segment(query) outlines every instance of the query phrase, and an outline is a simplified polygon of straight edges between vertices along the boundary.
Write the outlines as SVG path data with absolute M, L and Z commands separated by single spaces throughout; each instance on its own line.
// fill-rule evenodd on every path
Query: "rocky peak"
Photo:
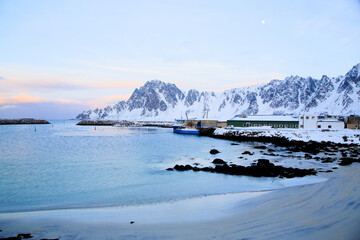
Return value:
M 359 80 L 360 76 L 360 63 L 354 66 L 353 67 L 351 70 L 346 73 L 345 77 L 349 79 L 356 80 L 360 81 Z
M 186 106 L 190 106 L 193 105 L 195 101 L 199 101 L 200 99 L 199 100 L 200 95 L 199 91 L 192 89 L 190 89 L 187 94 L 185 98 L 185 104 Z
M 178 101 L 183 99 L 184 95 L 182 91 L 177 88 L 175 84 L 165 83 L 159 80 L 152 80 L 145 83 L 145 85 L 134 91 L 134 92 L 127 102 L 130 111 L 137 109 L 142 109 L 144 114 L 147 111 L 154 111 L 152 110 L 158 111 L 158 110 L 162 111 L 166 111 L 169 105 L 173 107 L 178 103 Z

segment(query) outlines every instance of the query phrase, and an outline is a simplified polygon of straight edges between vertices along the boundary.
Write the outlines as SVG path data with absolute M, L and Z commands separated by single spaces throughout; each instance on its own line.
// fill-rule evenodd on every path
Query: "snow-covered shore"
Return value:
M 360 189 L 358 188 L 360 164 L 346 166 L 333 173 L 324 175 L 329 180 L 314 184 L 295 186 L 269 192 L 257 192 L 222 195 L 191 199 L 178 202 L 123 208 L 61 210 L 52 211 L 0 214 L 1 237 L 15 236 L 19 233 L 27 232 L 32 233 L 35 239 L 47 238 L 74 239 L 251 239 L 360 239 Z M 133 225 L 129 221 L 134 221 Z
M 270 137 L 285 138 L 290 141 L 300 141 L 307 142 L 311 141 L 320 142 L 324 141 L 339 144 L 360 144 L 360 130 L 353 130 L 349 129 L 329 131 L 312 130 L 294 129 L 282 129 L 260 128 L 217 128 L 214 132 L 215 136 L 230 136 L 259 137 Z

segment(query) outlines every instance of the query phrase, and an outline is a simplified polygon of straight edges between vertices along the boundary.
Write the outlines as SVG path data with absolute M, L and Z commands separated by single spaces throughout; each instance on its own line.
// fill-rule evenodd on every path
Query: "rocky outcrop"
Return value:
M 279 166 L 276 166 L 267 159 L 258 159 L 256 164 L 246 167 L 241 165 L 231 164 L 230 166 L 222 160 L 223 164 L 217 162 L 215 167 L 206 167 L 200 168 L 196 166 L 186 165 L 175 165 L 173 169 L 169 168 L 166 170 L 170 171 L 174 170 L 181 171 L 193 170 L 194 171 L 200 171 L 218 173 L 233 175 L 237 175 L 259 177 L 277 177 L 284 178 L 303 177 L 309 175 L 316 175 L 317 172 L 313 169 L 303 169 Z
M 23 118 L 21 119 L 0 119 L 0 125 L 5 125 L 22 124 L 49 124 L 51 123 L 45 120 L 42 120 L 30 118 Z

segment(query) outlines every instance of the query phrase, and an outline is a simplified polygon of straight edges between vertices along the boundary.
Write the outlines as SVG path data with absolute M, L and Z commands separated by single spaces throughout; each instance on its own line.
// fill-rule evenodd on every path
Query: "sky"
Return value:
M 104 107 L 129 98 L 134 90 L 150 80 L 155 79 L 176 84 L 181 90 L 194 89 L 205 91 L 219 91 L 281 79 L 291 75 L 319 78 L 325 74 L 330 77 L 343 75 L 360 61 L 360 0 L 227 0 L 223 1 L 201 0 L 164 1 L 78 0 L 31 1 L 25 0 L 0 0 L 0 118 L 32 117 L 50 119 L 64 119 L 73 118 L 84 110 Z

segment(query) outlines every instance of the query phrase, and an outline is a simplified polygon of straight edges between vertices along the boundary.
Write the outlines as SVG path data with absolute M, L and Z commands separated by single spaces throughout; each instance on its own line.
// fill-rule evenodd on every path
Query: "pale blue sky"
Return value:
M 318 1 L 314 0 L 250 1 L 91 1 L 36 1 L 0 0 L 0 117 L 28 117 L 63 118 L 74 117 L 78 112 L 91 107 L 103 107 L 129 97 L 133 90 L 149 80 L 156 79 L 177 84 L 179 88 L 217 91 L 283 78 L 290 75 L 310 76 L 319 78 L 324 74 L 333 77 L 344 74 L 354 65 L 360 62 L 360 0 Z M 35 115 L 31 115 L 32 108 L 37 108 Z

